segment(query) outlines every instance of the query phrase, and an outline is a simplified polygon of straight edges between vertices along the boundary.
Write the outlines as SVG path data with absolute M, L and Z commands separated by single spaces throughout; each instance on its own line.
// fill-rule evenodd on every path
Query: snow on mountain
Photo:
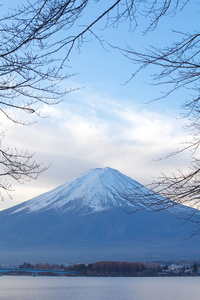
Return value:
M 30 213 L 52 209 L 56 209 L 63 212 L 72 211 L 80 211 L 83 213 L 88 213 L 97 212 L 108 209 L 112 207 L 121 206 L 126 207 L 132 210 L 151 209 L 152 203 L 155 210 L 155 205 L 159 205 L 159 200 L 166 201 L 162 197 L 155 194 L 139 183 L 128 177 L 116 170 L 108 167 L 104 168 L 105 169 L 99 168 L 85 172 L 74 180 L 59 187 L 53 190 L 43 194 L 17 206 L 13 213 L 21 212 L 25 210 Z
M 1 259 L 5 261 L 17 260 L 21 262 L 26 261 L 45 261 L 62 263 L 66 261 L 81 262 L 88 262 L 102 260 L 146 261 L 155 259 L 155 257 L 165 260 L 178 259 L 197 259 L 199 255 L 199 241 L 198 237 L 191 239 L 185 240 L 195 229 L 192 222 L 182 222 L 195 216 L 199 217 L 199 211 L 181 205 L 177 205 L 160 196 L 155 194 L 139 183 L 115 170 L 109 168 L 99 169 L 87 171 L 74 180 L 55 189 L 12 208 L 0 212 L 0 231 L 1 241 L 0 245 Z M 161 203 L 170 208 L 159 211 Z M 127 211 L 136 211 L 132 214 L 127 214 Z M 154 212 L 155 208 L 159 210 Z

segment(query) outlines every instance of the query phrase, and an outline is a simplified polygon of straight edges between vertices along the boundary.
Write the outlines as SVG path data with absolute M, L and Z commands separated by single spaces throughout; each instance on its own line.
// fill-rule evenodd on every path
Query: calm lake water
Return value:
M 54 300 L 61 300 L 65 299 L 76 300 L 130 300 L 175 300 L 200 300 L 200 277 L 196 277 L 150 278 L 109 278 L 87 277 L 39 277 L 17 276 L 2 276 L 0 279 L 0 300 L 27 300 L 31 299 Z

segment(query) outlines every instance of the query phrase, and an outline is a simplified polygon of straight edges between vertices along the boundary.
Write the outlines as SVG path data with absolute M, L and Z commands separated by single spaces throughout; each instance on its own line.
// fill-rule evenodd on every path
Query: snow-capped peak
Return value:
M 43 210 L 56 209 L 62 212 L 71 211 L 80 211 L 83 213 L 90 213 L 100 211 L 118 206 L 128 207 L 134 210 L 140 209 L 144 206 L 144 202 L 141 201 L 141 195 L 149 195 L 149 190 L 129 177 L 124 175 L 118 171 L 108 167 L 104 168 L 105 169 L 99 168 L 85 172 L 74 180 L 59 187 L 19 205 L 13 212 L 14 213 L 20 212 L 26 210 L 30 213 Z

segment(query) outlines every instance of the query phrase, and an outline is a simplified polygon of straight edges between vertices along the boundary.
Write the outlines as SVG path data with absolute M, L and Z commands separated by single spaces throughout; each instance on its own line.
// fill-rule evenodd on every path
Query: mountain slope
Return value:
M 160 201 L 165 201 L 165 199 L 157 195 L 139 183 L 115 170 L 108 167 L 103 169 L 99 168 L 84 173 L 71 182 L 65 184 L 51 191 L 30 200 L 12 209 L 13 213 L 16 213 L 26 211 L 29 213 L 39 212 L 52 209 L 60 210 L 62 213 L 73 212 L 78 212 L 82 214 L 98 212 L 109 209 L 113 207 L 125 207 L 130 211 L 145 209 L 154 209 L 158 206 Z M 170 210 L 176 210 L 180 212 L 185 210 L 185 207 L 181 205 L 177 205 L 175 209 L 174 208 L 174 204 L 172 201 L 170 206 L 168 205 Z
M 44 261 L 65 263 L 70 261 L 79 262 L 90 262 L 98 260 L 127 260 L 132 261 L 139 260 L 143 261 L 157 258 L 164 259 L 197 259 L 199 252 L 199 237 L 185 241 L 184 239 L 192 234 L 192 225 L 189 221 L 182 226 L 178 226 L 183 222 L 176 217 L 186 217 L 186 213 L 192 214 L 193 210 L 180 205 L 176 206 L 163 211 L 153 212 L 151 206 L 152 201 L 160 201 L 160 196 L 153 199 L 152 195 L 148 201 L 149 190 L 130 178 L 110 168 L 92 170 L 83 174 L 73 181 L 10 209 L 0 212 L 0 233 L 1 239 L 0 246 L 1 260 L 9 260 L 13 257 L 21 262 L 26 261 Z M 141 201 L 143 194 L 146 201 Z M 132 203 L 126 199 L 132 198 Z M 135 210 L 135 213 L 126 214 Z

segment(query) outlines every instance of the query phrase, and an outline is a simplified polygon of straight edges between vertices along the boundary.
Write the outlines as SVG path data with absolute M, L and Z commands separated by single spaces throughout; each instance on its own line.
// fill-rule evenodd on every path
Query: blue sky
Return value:
M 165 160 L 156 161 L 160 158 L 177 149 L 182 141 L 187 140 L 189 133 L 181 129 L 186 121 L 179 118 L 181 101 L 187 98 L 188 92 L 184 90 L 175 93 L 166 99 L 145 104 L 150 100 L 160 95 L 161 87 L 154 87 L 145 83 L 151 80 L 151 74 L 157 70 L 150 68 L 145 70 L 127 84 L 124 83 L 130 78 L 135 66 L 117 50 L 110 47 L 105 43 L 104 50 L 97 39 L 83 44 L 80 53 L 75 48 L 67 63 L 69 67 L 63 71 L 78 74 L 61 83 L 63 87 L 69 88 L 84 87 L 76 91 L 69 93 L 65 98 L 63 102 L 55 106 L 48 107 L 44 105 L 40 109 L 41 113 L 49 118 L 37 119 L 37 123 L 29 126 L 14 125 L 7 120 L 2 119 L 3 127 L 7 129 L 6 137 L 4 141 L 5 146 L 16 147 L 36 153 L 35 157 L 38 161 L 50 166 L 48 170 L 40 175 L 37 181 L 27 182 L 23 185 L 13 184 L 15 190 L 12 194 L 13 199 L 0 203 L 0 209 L 28 200 L 33 197 L 50 190 L 68 181 L 73 179 L 81 173 L 92 168 L 110 166 L 129 176 L 143 184 L 151 183 L 152 177 L 158 176 L 161 172 L 170 173 L 176 168 L 186 169 L 188 165 L 187 153 Z M 122 48 L 126 43 L 138 49 L 144 48 L 151 44 L 155 46 L 166 46 L 176 35 L 171 29 L 182 30 L 186 32 L 189 28 L 196 28 L 199 14 L 194 14 L 197 10 L 196 3 L 191 0 L 185 10 L 174 18 L 170 17 L 162 19 L 157 31 L 156 30 L 142 37 L 142 33 L 148 20 L 141 17 L 138 28 L 133 32 L 128 31 L 129 25 L 125 23 L 120 24 L 118 28 L 110 28 L 103 30 L 104 24 L 102 22 L 100 30 L 96 29 L 96 33 L 104 35 L 103 39 Z M 95 5 L 87 15 L 92 15 L 97 11 Z M 161 91 L 165 91 L 165 85 Z M 84 16 L 85 20 L 89 16 Z

